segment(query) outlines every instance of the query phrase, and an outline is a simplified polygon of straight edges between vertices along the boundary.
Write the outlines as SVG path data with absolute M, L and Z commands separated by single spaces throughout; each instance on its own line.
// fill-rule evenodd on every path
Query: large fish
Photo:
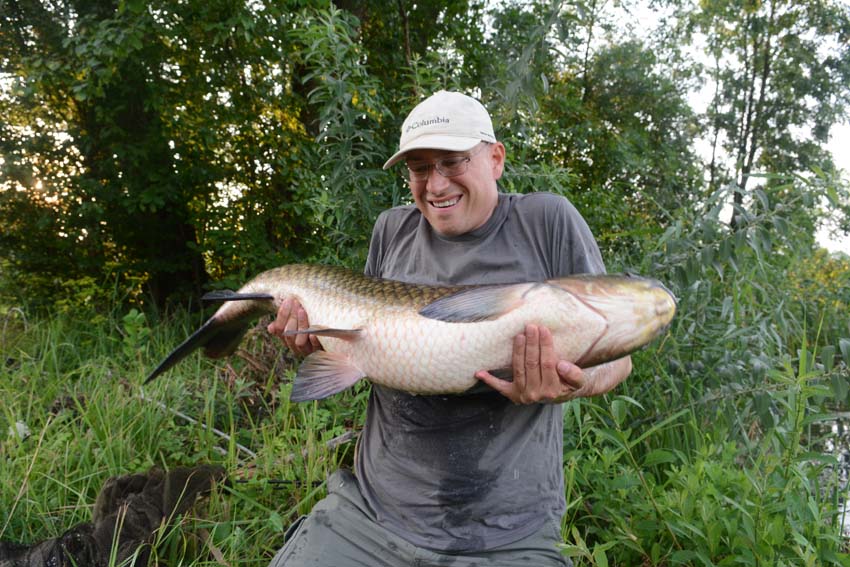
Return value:
M 375 383 L 417 394 L 462 393 L 479 382 L 473 375 L 477 371 L 510 369 L 513 340 L 529 322 L 550 328 L 558 356 L 585 368 L 621 357 L 648 343 L 665 329 L 675 313 L 675 298 L 657 281 L 640 277 L 606 275 L 565 277 L 544 282 L 498 285 L 447 287 L 416 285 L 372 278 L 341 268 L 316 265 L 288 265 L 261 273 L 236 292 L 213 292 L 204 298 L 225 302 L 205 324 L 161 362 L 146 380 L 146 384 L 201 346 L 208 357 L 217 358 L 233 353 L 253 321 L 263 315 L 276 313 L 281 302 L 290 296 L 298 299 L 310 317 L 311 327 L 307 332 L 318 335 L 324 349 L 308 356 L 298 369 L 291 394 L 292 401 L 321 399 L 344 390 L 366 376 Z

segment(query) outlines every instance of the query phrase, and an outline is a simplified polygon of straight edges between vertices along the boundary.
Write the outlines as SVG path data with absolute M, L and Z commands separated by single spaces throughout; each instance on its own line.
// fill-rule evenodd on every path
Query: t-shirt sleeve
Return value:
M 364 274 L 373 277 L 380 277 L 382 272 L 381 268 L 383 261 L 384 242 L 387 216 L 387 211 L 383 211 L 378 217 L 373 227 L 366 263 L 364 269 Z
M 606 269 L 597 242 L 585 220 L 574 206 L 566 198 L 558 199 L 560 205 L 547 210 L 559 213 L 552 222 L 557 225 L 555 231 L 561 237 L 554 239 L 553 243 L 560 248 L 558 255 L 560 259 L 560 268 L 568 271 L 561 273 L 578 274 L 586 273 L 591 274 L 605 273 Z
M 542 250 L 546 265 L 547 277 L 553 278 L 585 273 L 592 274 L 606 273 L 605 267 L 597 242 L 583 217 L 567 198 L 550 193 L 541 192 L 526 195 L 522 203 L 524 214 L 530 219 L 537 219 L 532 230 L 537 247 Z

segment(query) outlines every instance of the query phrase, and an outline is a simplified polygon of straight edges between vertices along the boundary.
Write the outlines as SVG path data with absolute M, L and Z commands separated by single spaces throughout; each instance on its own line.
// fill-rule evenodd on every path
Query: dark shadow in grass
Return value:
M 167 472 L 155 468 L 144 474 L 133 474 L 108 479 L 97 496 L 92 521 L 74 526 L 59 537 L 29 545 L 0 541 L 0 567 L 106 567 L 114 560 L 114 565 L 147 566 L 150 555 L 150 544 L 157 529 L 190 509 L 200 495 L 209 492 L 215 483 L 224 479 L 224 469 L 217 466 L 204 465 L 193 467 L 179 467 Z

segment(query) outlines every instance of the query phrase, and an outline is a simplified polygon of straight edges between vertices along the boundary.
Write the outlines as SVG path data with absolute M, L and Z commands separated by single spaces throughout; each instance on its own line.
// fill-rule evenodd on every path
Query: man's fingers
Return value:
M 285 324 L 289 316 L 291 308 L 291 299 L 285 299 L 279 308 L 275 320 L 267 326 L 267 331 L 271 334 L 278 336 L 282 333 L 285 328 Z
M 297 308 L 294 300 L 288 300 L 290 309 L 285 312 L 286 318 L 284 329 L 284 333 L 298 330 L 298 321 L 297 316 L 293 316 L 294 312 Z M 297 350 L 297 341 L 298 335 L 288 335 L 284 334 L 283 339 L 286 344 L 290 349 Z
M 562 382 L 577 390 L 583 387 L 585 382 L 583 370 L 574 364 L 567 361 L 562 360 L 558 362 L 556 369 L 559 377 Z
M 309 325 L 306 311 L 302 308 L 300 306 L 296 312 L 296 330 L 303 330 L 309 328 Z M 295 336 L 295 343 L 299 351 L 303 350 L 306 345 L 311 342 L 309 334 L 299 334 Z
M 515 383 L 504 380 L 494 376 L 486 371 L 480 371 L 475 373 L 475 377 L 488 385 L 495 390 L 516 403 L 517 401 L 517 387 Z
M 535 325 L 527 325 L 525 329 L 525 364 L 527 371 L 527 379 L 531 380 L 535 379 L 539 380 L 540 356 L 540 329 Z
M 296 333 L 294 332 L 309 329 L 309 321 L 307 313 L 298 300 L 290 297 L 282 301 L 275 320 L 267 328 L 268 332 L 282 339 L 285 345 L 296 354 L 305 356 L 323 348 L 318 337 L 312 334 Z M 287 332 L 294 333 L 287 336 Z
M 543 380 L 540 355 L 540 329 L 535 325 L 527 325 L 525 328 L 525 361 L 524 359 L 526 381 L 525 388 L 519 391 L 520 399 L 522 403 L 532 403 L 540 400 L 543 384 Z
M 554 383 L 558 378 L 556 369 L 556 365 L 558 360 L 554 348 L 554 340 L 550 330 L 544 326 L 539 327 L 539 359 L 541 378 L 543 382 L 550 382 Z
M 525 361 L 525 352 L 526 338 L 524 334 L 519 334 L 514 339 L 512 358 L 513 374 L 513 383 L 518 391 L 523 391 L 526 386 Z
M 308 335 L 310 342 L 313 351 L 322 349 L 323 348 L 321 343 L 317 335 L 311 334 Z

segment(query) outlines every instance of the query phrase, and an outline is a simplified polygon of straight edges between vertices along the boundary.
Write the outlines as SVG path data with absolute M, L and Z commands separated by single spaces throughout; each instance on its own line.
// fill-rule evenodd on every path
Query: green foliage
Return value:
M 324 261 L 359 266 L 374 218 L 382 208 L 408 200 L 403 182 L 379 169 L 396 144 L 401 120 L 411 105 L 439 87 L 478 93 L 492 111 L 499 137 L 508 146 L 509 168 L 504 187 L 514 191 L 552 190 L 569 196 L 587 218 L 607 254 L 636 252 L 633 242 L 662 233 L 680 208 L 700 203 L 705 181 L 715 191 L 722 179 L 713 165 L 704 177 L 692 149 L 699 122 L 684 101 L 696 78 L 675 42 L 689 39 L 687 33 L 642 41 L 620 32 L 607 3 L 513 2 L 487 7 L 478 2 L 375 2 L 341 8 L 303 1 L 256 5 L 226 0 L 212 3 L 126 2 L 99 4 L 16 2 L 1 22 L 0 50 L 7 74 L 0 86 L 2 177 L 0 184 L 0 249 L 8 287 L 18 302 L 49 308 L 60 294 L 62 279 L 109 281 L 119 272 L 127 295 L 162 306 L 198 296 L 209 280 L 230 286 L 269 266 L 298 261 Z M 712 53 L 751 54 L 754 70 L 762 55 L 745 49 L 764 38 L 786 56 L 769 70 L 788 69 L 816 47 L 829 52 L 827 64 L 785 87 L 776 79 L 755 113 L 734 115 L 803 126 L 800 116 L 818 116 L 816 142 L 844 114 L 845 96 L 832 88 L 812 91 L 815 85 L 839 85 L 846 52 L 803 40 L 794 22 L 840 36 L 846 14 L 833 5 L 808 13 L 779 2 L 739 13 L 725 7 L 677 11 L 679 29 L 711 32 L 737 16 L 747 20 L 746 34 L 712 37 Z M 764 159 L 755 163 L 784 174 L 812 166 L 823 151 L 780 140 L 766 144 L 764 126 L 737 129 L 755 134 Z M 709 120 L 736 99 L 730 94 L 709 111 Z M 728 86 L 735 75 L 720 69 L 711 77 Z M 818 102 L 819 113 L 800 112 L 802 99 Z M 732 195 L 739 205 L 751 197 L 743 191 Z M 731 132 L 733 123 L 711 122 Z
M 288 262 L 327 262 L 360 268 L 375 215 L 410 198 L 400 177 L 379 168 L 396 147 L 400 123 L 411 106 L 441 87 L 481 96 L 509 153 L 504 191 L 551 191 L 568 196 L 590 222 L 611 271 L 628 270 L 660 278 L 678 297 L 678 314 L 665 338 L 635 356 L 635 374 L 612 395 L 565 405 L 567 502 L 563 550 L 580 565 L 849 565 L 841 516 L 847 486 L 835 457 L 834 412 L 850 405 L 849 259 L 817 249 L 813 231 L 827 217 L 846 224 L 848 189 L 829 167 L 821 142 L 846 110 L 846 42 L 823 39 L 846 35 L 847 11 L 831 3 L 681 4 L 666 37 L 641 40 L 619 33 L 606 2 L 421 2 L 190 2 L 13 2 L 0 17 L 0 270 L 0 462 L 0 537 L 25 541 L 54 535 L 84 519 L 104 478 L 157 465 L 223 462 L 235 483 L 160 538 L 156 557 L 172 564 L 205 562 L 211 545 L 226 562 L 268 562 L 289 523 L 323 496 L 325 474 L 352 459 L 351 443 L 328 448 L 328 442 L 359 428 L 369 389 L 362 388 L 317 404 L 289 404 L 290 365 L 258 325 L 235 358 L 215 364 L 193 357 L 144 394 L 136 387 L 153 365 L 199 323 L 200 315 L 165 317 L 161 308 L 209 285 L 236 287 L 261 269 Z M 701 127 L 718 134 L 714 146 L 736 157 L 731 169 L 699 162 L 692 147 Z M 688 63 L 681 43 L 696 29 L 705 32 L 718 66 L 707 72 Z M 718 81 L 715 102 L 702 117 L 687 107 L 687 94 L 700 77 Z M 204 546 L 191 534 L 202 528 L 210 537 Z
M 583 412 L 568 412 L 568 430 L 582 432 L 574 448 L 565 455 L 565 466 L 580 502 L 567 522 L 565 553 L 593 565 L 638 565 L 844 565 L 850 558 L 842 553 L 843 543 L 838 533 L 841 523 L 830 504 L 838 474 L 834 457 L 804 451 L 800 441 L 811 412 L 818 410 L 816 398 L 823 393 L 823 374 L 805 371 L 797 375 L 791 367 L 771 374 L 761 387 L 772 390 L 769 398 L 782 406 L 780 423 L 764 431 L 757 429 L 743 440 L 726 428 L 726 417 L 715 403 L 700 403 L 644 425 L 644 407 L 633 399 L 619 395 L 609 403 L 586 403 Z M 725 403 L 738 407 L 743 404 L 730 401 Z M 692 438 L 683 446 L 684 435 Z
M 317 144 L 309 159 L 314 177 L 309 183 L 313 188 L 307 202 L 316 216 L 316 225 L 323 227 L 321 237 L 324 241 L 322 261 L 359 267 L 365 263 L 365 252 L 371 232 L 371 225 L 378 213 L 399 200 L 401 183 L 388 184 L 386 178 L 375 166 L 393 152 L 375 136 L 376 127 L 388 114 L 378 93 L 380 85 L 363 67 L 364 54 L 355 40 L 355 21 L 343 12 L 332 9 L 325 13 L 304 13 L 291 33 L 305 69 L 304 82 L 313 86 L 306 101 L 316 109 L 318 124 Z
M 814 203 L 829 190 L 812 181 L 798 178 L 787 180 L 775 179 L 755 192 L 757 202 L 744 209 L 723 190 L 672 224 L 658 242 L 649 242 L 638 271 L 652 273 L 671 286 L 678 299 L 678 313 L 669 334 L 653 353 L 644 351 L 635 357 L 635 374 L 609 400 L 589 400 L 565 408 L 565 467 L 570 507 L 564 528 L 565 550 L 580 565 L 847 565 L 843 521 L 836 507 L 847 489 L 835 453 L 824 452 L 824 439 L 834 439 L 829 426 L 836 420 L 832 406 L 846 407 L 850 373 L 842 356 L 850 353 L 846 320 L 832 308 L 850 299 L 846 271 L 824 272 L 822 268 L 843 261 L 811 253 L 809 225 L 798 221 L 802 205 Z M 800 286 L 804 273 L 817 280 L 818 293 Z M 723 218 L 727 208 L 741 217 L 736 231 Z

